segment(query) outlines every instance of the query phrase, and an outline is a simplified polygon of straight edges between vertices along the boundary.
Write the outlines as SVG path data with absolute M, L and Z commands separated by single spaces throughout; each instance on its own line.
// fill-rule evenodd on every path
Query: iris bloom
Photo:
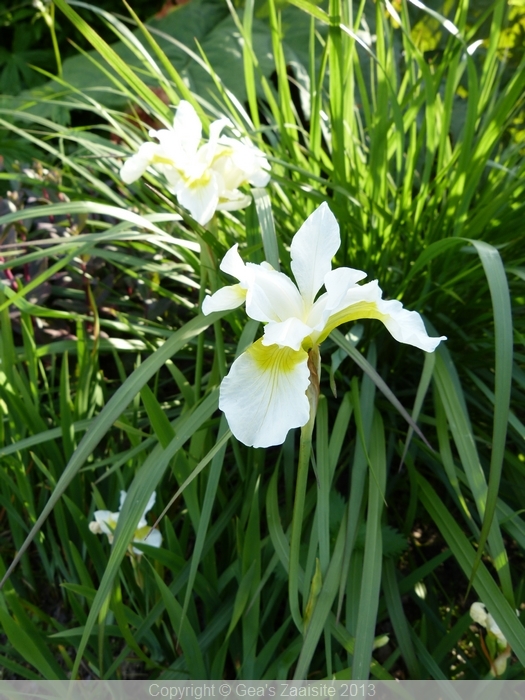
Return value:
M 238 188 L 248 183 L 257 187 L 264 187 L 270 179 L 269 164 L 264 154 L 247 139 L 236 139 L 220 135 L 225 127 L 234 128 L 229 119 L 219 119 L 210 125 L 208 142 L 202 143 L 202 126 L 196 111 L 189 102 L 181 101 L 177 109 L 172 129 L 150 130 L 149 135 L 159 142 L 147 142 L 141 145 L 137 153 L 126 160 L 120 172 L 123 181 L 129 184 L 141 177 L 150 165 L 166 177 L 168 189 L 202 226 L 206 224 L 217 210 L 235 210 L 247 207 L 252 200 Z
M 502 632 L 492 616 L 481 602 L 474 602 L 470 609 L 470 616 L 474 621 L 487 630 L 487 635 L 486 640 L 490 655 L 490 660 L 494 675 L 500 676 L 506 671 L 507 661 L 511 653 L 511 648 Z M 520 612 L 516 611 L 517 615 Z
M 266 447 L 283 443 L 290 429 L 304 426 L 310 418 L 310 403 L 306 393 L 310 385 L 318 382 L 318 346 L 338 325 L 366 317 L 381 320 L 396 340 L 432 353 L 444 337 L 432 338 L 428 336 L 421 317 L 417 312 L 405 310 L 398 300 L 382 300 L 382 292 L 376 280 L 359 286 L 366 273 L 346 267 L 331 270 L 331 260 L 340 246 L 339 226 L 327 204 L 323 203 L 306 221 L 291 242 L 291 268 L 297 284 L 286 275 L 273 269 L 267 262 L 261 264 L 243 263 L 236 245 L 227 252 L 220 266 L 221 270 L 238 279 L 239 283 L 219 290 L 203 302 L 203 313 L 233 309 L 245 302 L 247 315 L 253 319 L 265 323 L 263 336 L 236 359 L 221 385 L 219 407 L 224 411 L 233 434 L 247 446 Z M 318 295 L 323 285 L 326 291 Z
M 110 543 L 112 543 L 119 516 L 127 495 L 125 491 L 121 491 L 119 511 L 114 513 L 107 510 L 99 510 L 94 512 L 94 516 L 95 520 L 89 523 L 89 529 L 95 534 L 106 534 Z M 159 530 L 155 528 L 153 529 L 148 525 L 145 516 L 153 507 L 156 499 L 156 493 L 153 492 L 147 504 L 143 514 L 138 524 L 133 537 L 133 542 L 142 542 L 154 547 L 160 547 L 162 542 L 162 536 Z M 136 548 L 130 545 L 130 550 L 135 556 L 139 556 L 143 553 Z

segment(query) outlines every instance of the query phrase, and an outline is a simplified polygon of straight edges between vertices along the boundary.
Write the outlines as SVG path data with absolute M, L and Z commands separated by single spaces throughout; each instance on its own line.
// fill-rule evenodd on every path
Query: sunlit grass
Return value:
M 524 65 L 508 67 L 496 40 L 507 25 L 504 3 L 496 2 L 479 15 L 464 1 L 446 15 L 429 15 L 406 2 L 313 5 L 301 0 L 283 9 L 273 2 L 229 9 L 244 81 L 242 96 L 224 84 L 212 58 L 157 31 L 132 35 L 121 21 L 104 15 L 142 68 L 131 67 L 78 17 L 74 4 L 56 0 L 56 6 L 97 49 L 101 83 L 131 105 L 127 113 L 76 85 L 63 84 L 53 103 L 74 115 L 74 126 L 64 126 L 27 108 L 0 109 L 0 124 L 31 144 L 36 158 L 56 174 L 43 177 L 11 168 L 1 176 L 23 189 L 3 217 L 0 302 L 1 570 L 18 561 L 2 592 L 0 661 L 7 673 L 26 678 L 125 678 L 131 666 L 147 677 L 180 679 L 375 678 L 484 678 L 490 670 L 467 612 L 472 601 L 482 600 L 514 649 L 505 677 L 523 677 L 525 633 L 515 610 L 524 604 L 525 523 L 522 516 L 524 359 L 522 222 L 524 159 L 512 130 L 523 109 Z M 335 262 L 367 271 L 387 294 L 425 315 L 430 333 L 449 337 L 433 356 L 395 343 L 377 322 L 342 327 L 323 343 L 321 392 L 310 466 L 300 489 L 296 489 L 299 439 L 292 431 L 281 448 L 249 449 L 235 441 L 217 407 L 219 384 L 235 357 L 262 333 L 238 311 L 204 317 L 199 312 L 204 294 L 230 282 L 217 268 L 226 250 L 237 241 L 245 260 L 267 260 L 289 274 L 289 242 L 305 218 L 325 200 L 340 223 L 343 243 Z M 207 123 L 224 113 L 269 156 L 273 179 L 245 211 L 218 214 L 206 229 L 195 224 L 153 173 L 127 187 L 118 177 L 123 158 L 135 151 L 152 123 L 170 125 L 176 101 L 190 98 Z M 162 549 L 138 545 L 145 552 L 139 563 L 125 553 L 152 490 L 158 491 L 151 526 L 164 509 Z M 117 510 L 121 488 L 128 492 L 112 548 L 88 530 L 94 509 Z M 211 76 L 201 94 L 188 87 L 186 60 Z M 428 49 L 422 38 L 430 20 L 439 28 L 439 42 Z M 161 40 L 185 59 L 167 60 Z M 459 671 L 455 653 L 473 643 Z M 191 20 L 194 1 L 176 12 Z M 387 634 L 389 642 L 374 652 L 374 640 Z M 291 532 L 300 512 L 300 542 Z

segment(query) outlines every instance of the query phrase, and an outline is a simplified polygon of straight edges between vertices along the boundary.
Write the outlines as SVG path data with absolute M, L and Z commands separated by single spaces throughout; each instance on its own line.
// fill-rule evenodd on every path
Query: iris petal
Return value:
M 311 334 L 312 328 L 296 318 L 290 318 L 282 322 L 278 323 L 273 322 L 269 323 L 265 326 L 263 339 L 262 341 L 265 346 L 276 344 L 282 347 L 288 347 L 298 351 L 303 344 L 304 340 Z
M 251 277 L 247 297 L 246 310 L 249 317 L 262 322 L 281 322 L 293 317 L 302 318 L 304 314 L 304 304 L 297 288 L 290 278 L 281 272 L 258 265 L 247 263 L 247 269 Z
M 141 145 L 136 154 L 126 159 L 120 171 L 120 175 L 122 179 L 126 184 L 130 184 L 142 176 L 153 160 L 158 150 L 158 145 L 154 143 L 149 142 Z
M 173 131 L 177 137 L 179 134 L 183 136 L 184 148 L 187 154 L 196 153 L 201 139 L 202 131 L 202 125 L 197 113 L 193 106 L 185 100 L 181 100 L 177 108 L 173 126 Z
M 180 204 L 187 209 L 188 209 L 192 216 L 199 224 L 204 225 L 209 222 L 215 212 L 219 197 L 219 189 L 215 178 L 210 177 L 208 182 L 197 182 L 189 186 L 180 187 L 179 191 L 176 193 Z
M 445 336 L 429 338 L 420 314 L 403 308 L 401 302 L 394 300 L 382 300 L 382 292 L 376 280 L 367 284 L 350 288 L 335 308 L 331 312 L 327 320 L 326 325 L 318 340 L 320 342 L 329 335 L 332 330 L 343 323 L 360 319 L 369 318 L 380 320 L 398 342 L 412 345 L 427 352 L 433 352 L 437 346 L 442 340 L 446 340 Z
M 238 284 L 221 288 L 211 296 L 207 296 L 203 301 L 202 306 L 203 315 L 207 315 L 217 311 L 232 310 L 239 307 L 245 302 L 246 296 L 246 290 Z
M 261 339 L 236 359 L 221 385 L 219 407 L 225 414 L 230 428 L 235 437 L 248 446 L 265 447 L 281 444 L 290 429 L 305 425 L 309 419 L 310 409 L 309 402 L 305 392 L 308 388 L 310 372 L 307 365 L 308 355 L 304 350 L 295 351 L 289 348 L 280 348 L 276 345 L 264 346 Z
M 331 271 L 331 261 L 340 246 L 339 226 L 333 214 L 324 201 L 307 219 L 293 238 L 290 249 L 291 257 L 291 267 L 302 296 L 308 306 L 312 305 L 316 295 L 323 284 L 325 276 Z

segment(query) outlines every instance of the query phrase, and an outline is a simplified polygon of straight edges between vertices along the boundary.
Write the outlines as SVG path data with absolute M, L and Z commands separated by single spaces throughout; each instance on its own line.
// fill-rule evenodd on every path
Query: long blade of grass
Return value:
M 523 626 L 520 622 L 514 610 L 499 589 L 485 566 L 482 562 L 478 568 L 473 583 L 473 587 L 478 593 L 481 600 L 493 616 L 521 663 L 525 664 L 525 638 Z M 453 516 L 430 485 L 422 476 L 418 475 L 418 481 L 421 491 L 421 501 L 438 527 L 463 571 L 467 580 L 470 578 L 476 557 L 476 553 Z
M 200 315 L 174 333 L 172 337 L 160 348 L 142 363 L 116 392 L 101 412 L 95 419 L 80 443 L 61 476 L 51 496 L 0 583 L 1 588 L 38 532 L 71 481 L 93 450 L 134 397 L 159 368 L 192 338 L 201 333 L 215 321 L 222 317 L 224 313 L 215 313 L 205 317 Z

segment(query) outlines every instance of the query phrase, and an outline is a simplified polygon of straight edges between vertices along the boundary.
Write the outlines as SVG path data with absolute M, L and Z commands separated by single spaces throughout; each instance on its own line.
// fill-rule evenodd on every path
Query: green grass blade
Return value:
M 386 480 L 386 465 L 385 442 L 383 423 L 380 415 L 376 412 L 372 426 L 370 442 L 370 461 L 374 471 L 369 476 L 368 514 L 365 541 L 365 549 L 360 599 L 360 606 L 357 624 L 356 639 L 352 669 L 352 679 L 357 680 L 365 680 L 369 678 L 381 582 L 382 550 L 381 520 Z
M 482 601 L 493 616 L 521 663 L 525 665 L 525 634 L 523 626 L 516 615 L 514 608 L 510 606 L 482 562 L 478 568 L 473 582 L 473 586 Z M 467 581 L 471 575 L 473 566 L 476 558 L 476 553 L 453 516 L 443 503 L 435 491 L 423 477 L 418 475 L 418 481 L 421 491 L 421 501 L 438 527 L 463 571 Z
M 223 313 L 215 313 L 207 317 L 199 316 L 174 333 L 172 337 L 140 366 L 117 391 L 112 398 L 93 422 L 62 474 L 53 493 L 6 573 L 0 582 L 1 588 L 38 532 L 59 499 L 77 472 L 83 465 L 85 461 L 115 421 L 145 384 L 165 362 L 191 339 L 200 333 L 216 320 L 222 317 Z

